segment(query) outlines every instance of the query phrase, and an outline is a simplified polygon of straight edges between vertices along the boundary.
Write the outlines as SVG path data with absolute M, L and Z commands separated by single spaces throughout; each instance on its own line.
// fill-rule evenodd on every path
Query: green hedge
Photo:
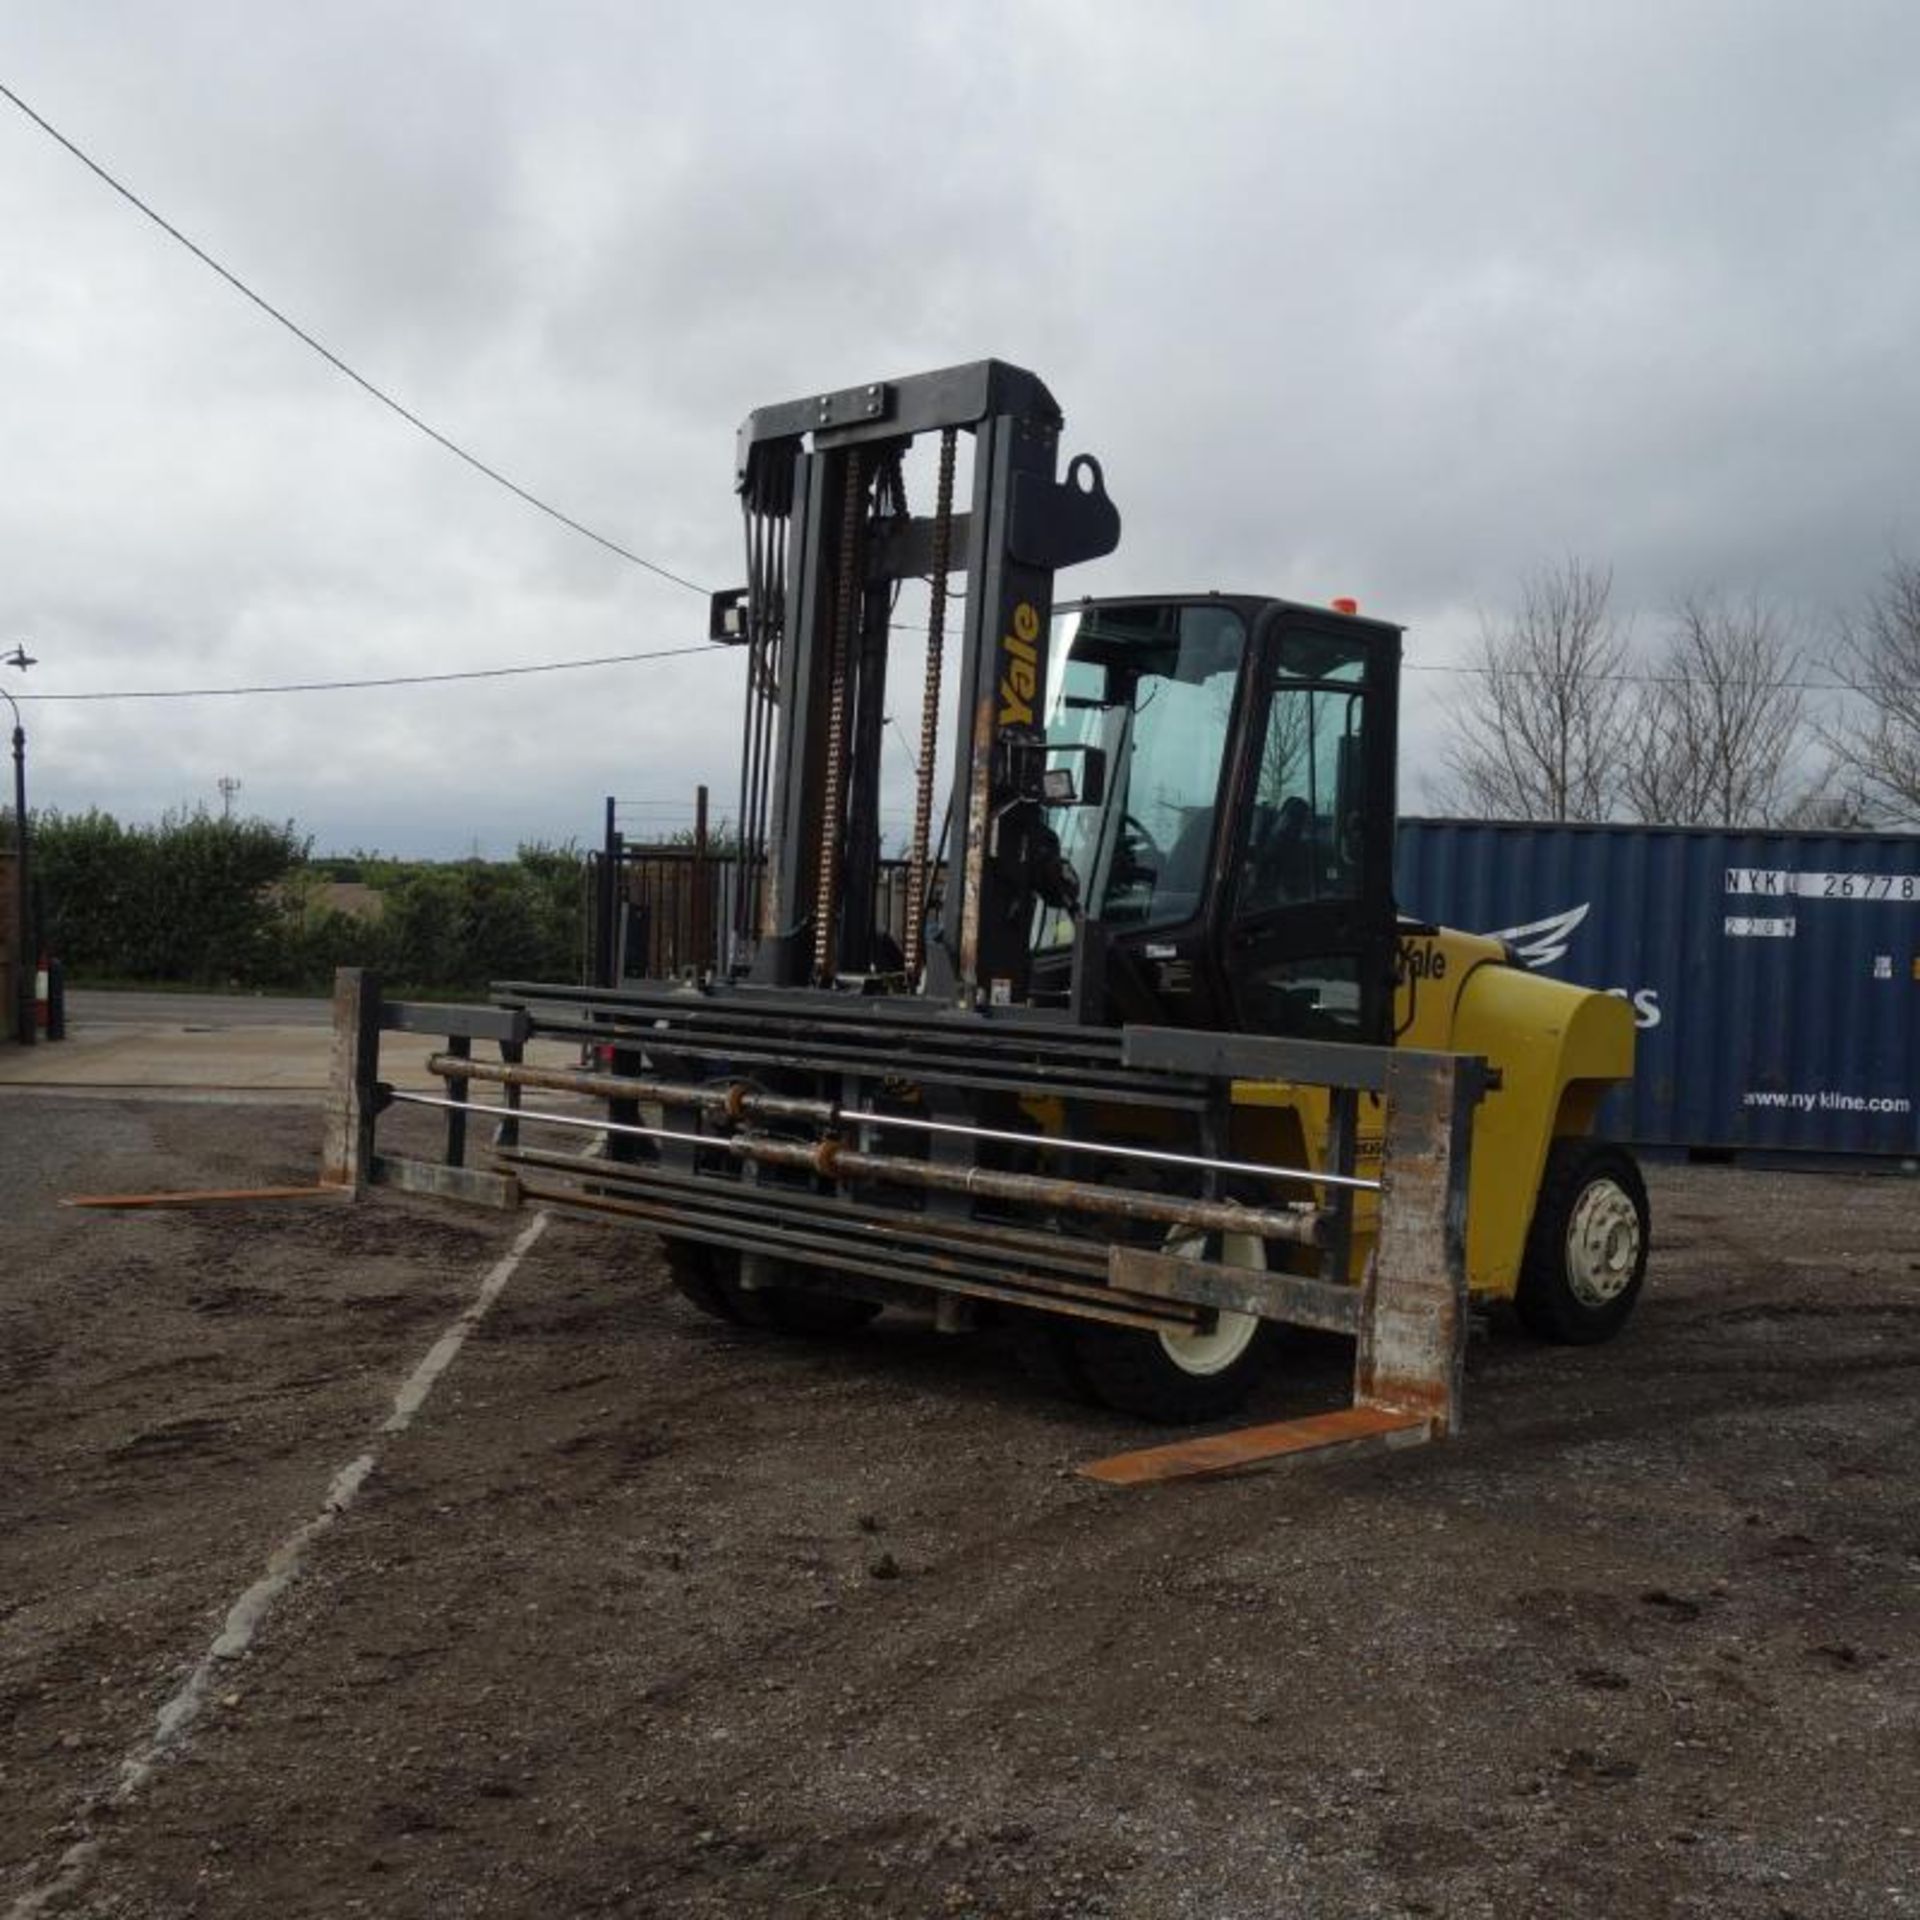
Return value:
M 471 991 L 510 976 L 573 980 L 580 976 L 585 924 L 584 862 L 576 847 L 524 846 L 512 862 L 408 863 L 366 854 L 316 862 L 294 823 L 217 819 L 205 812 L 167 815 L 157 826 L 126 826 L 98 810 L 79 815 L 39 814 L 32 819 L 34 868 L 48 945 L 63 960 L 69 978 L 248 988 L 322 989 L 340 964 L 375 967 L 395 991 Z M 324 883 L 346 869 L 378 890 L 379 918 L 344 912 L 323 901 Z
M 306 857 L 307 844 L 291 824 L 215 819 L 205 812 L 167 815 L 157 826 L 127 826 L 95 809 L 81 815 L 31 815 L 33 873 L 45 944 L 65 961 L 70 974 L 194 984 L 263 984 L 279 962 L 278 908 L 274 887 Z

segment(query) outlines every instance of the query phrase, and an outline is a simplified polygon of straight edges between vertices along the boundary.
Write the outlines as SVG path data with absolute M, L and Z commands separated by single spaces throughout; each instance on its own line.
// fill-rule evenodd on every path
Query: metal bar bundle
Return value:
M 907 1000 L 640 985 L 615 991 L 512 984 L 487 1008 L 384 1004 L 371 977 L 350 969 L 339 976 L 327 1172 L 354 1188 L 377 1182 L 500 1206 L 537 1202 L 876 1286 L 940 1293 L 1145 1329 L 1188 1329 L 1220 1312 L 1245 1312 L 1356 1336 L 1355 1406 L 1386 1414 L 1395 1434 L 1446 1432 L 1458 1423 L 1465 1326 L 1464 1201 L 1471 1113 L 1486 1084 L 1483 1063 L 1450 1055 L 1146 1029 L 1084 1028 L 1032 1013 L 966 1012 Z M 1385 1095 L 1386 1135 L 1379 1179 L 1352 1172 L 1352 1125 L 1333 1129 L 1341 1165 L 1294 1168 L 1221 1152 L 1218 1122 L 1237 1079 L 1285 1076 L 1350 1102 L 1362 1088 Z M 380 1031 L 443 1032 L 451 1044 L 428 1062 L 449 1096 L 394 1091 L 377 1079 Z M 445 1161 L 424 1162 L 374 1151 L 375 1117 L 386 1104 L 424 1105 L 447 1114 Z M 1379 1197 L 1378 1245 L 1362 1286 L 1345 1271 L 1354 1198 Z M 608 1057 L 599 1069 L 526 1062 L 527 1045 L 541 1039 L 587 1039 Z M 1236 1239 L 1296 1250 L 1307 1265 L 1246 1266 L 1198 1250 Z M 1115 1138 L 1084 1123 L 1097 1110 L 1160 1115 L 1160 1139 Z M 522 1140 L 524 1127 L 591 1136 L 603 1151 L 570 1152 Z M 1081 1119 L 1052 1132 L 1006 1124 L 1039 1102 Z M 589 1102 L 582 1113 L 525 1104 L 540 1090 Z M 489 1167 L 465 1165 L 477 1135 Z M 497 1103 L 471 1097 L 484 1084 L 502 1089 Z

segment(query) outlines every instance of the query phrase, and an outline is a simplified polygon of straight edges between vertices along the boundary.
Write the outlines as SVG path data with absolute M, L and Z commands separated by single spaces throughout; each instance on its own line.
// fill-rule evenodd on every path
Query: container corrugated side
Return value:
M 1776 833 L 1411 819 L 1401 823 L 1396 887 L 1402 912 L 1466 930 L 1504 934 L 1529 966 L 1570 981 L 1624 994 L 1636 1008 L 1638 1069 L 1630 1094 L 1609 1100 L 1601 1125 L 1613 1136 L 1651 1145 L 1920 1156 L 1920 835 Z

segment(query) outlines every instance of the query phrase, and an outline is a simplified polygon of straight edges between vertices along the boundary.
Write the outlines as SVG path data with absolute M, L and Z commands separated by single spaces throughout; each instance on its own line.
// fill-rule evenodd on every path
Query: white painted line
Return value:
M 398 1390 L 373 1446 L 347 1463 L 332 1477 L 318 1512 L 274 1547 L 263 1574 L 231 1606 L 221 1631 L 174 1694 L 160 1707 L 152 1731 L 122 1759 L 117 1783 L 103 1804 L 120 1807 L 136 1794 L 162 1760 L 181 1747 L 204 1706 L 222 1664 L 244 1656 L 276 1600 L 295 1580 L 311 1548 L 352 1505 L 378 1462 L 380 1438 L 405 1432 L 434 1387 L 550 1222 L 544 1210 L 534 1215 L 505 1255 L 487 1272 L 472 1302 L 440 1336 Z M 61 1853 L 50 1878 L 20 1896 L 7 1910 L 6 1920 L 29 1920 L 75 1890 L 86 1877 L 102 1845 L 99 1835 L 87 1833 Z

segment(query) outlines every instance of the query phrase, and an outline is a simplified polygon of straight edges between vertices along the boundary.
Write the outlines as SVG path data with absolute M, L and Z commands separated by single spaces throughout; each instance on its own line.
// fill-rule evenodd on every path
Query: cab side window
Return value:
M 1338 643 L 1315 636 L 1290 636 L 1272 687 L 1239 888 L 1238 911 L 1244 917 L 1312 903 L 1354 898 L 1361 889 L 1365 782 L 1362 677 L 1364 662 L 1357 650 L 1343 655 Z

